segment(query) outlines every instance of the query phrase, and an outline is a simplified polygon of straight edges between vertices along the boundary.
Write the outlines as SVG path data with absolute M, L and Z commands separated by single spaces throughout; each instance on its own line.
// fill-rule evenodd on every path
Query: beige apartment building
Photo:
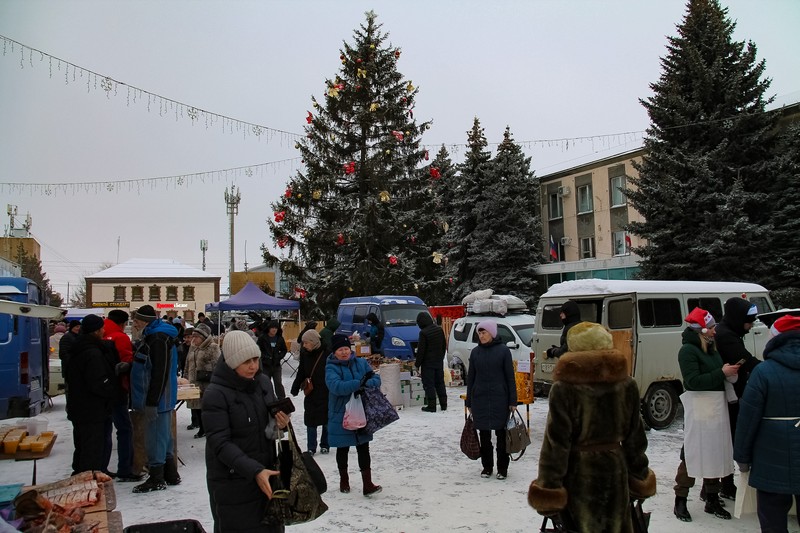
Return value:
M 162 316 L 179 316 L 189 322 L 195 322 L 199 312 L 203 312 L 206 304 L 220 301 L 220 276 L 182 264 L 170 259 L 143 259 L 137 258 L 116 265 L 100 272 L 85 277 L 87 306 L 96 308 L 104 314 L 115 308 L 120 308 L 130 312 L 148 303 Z

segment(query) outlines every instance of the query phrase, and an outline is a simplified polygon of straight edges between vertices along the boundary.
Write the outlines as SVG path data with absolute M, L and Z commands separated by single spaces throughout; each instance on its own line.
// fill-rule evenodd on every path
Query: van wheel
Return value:
M 646 423 L 651 427 L 655 429 L 664 429 L 670 426 L 676 417 L 678 405 L 678 396 L 673 386 L 667 382 L 659 382 L 651 385 L 648 389 L 643 400 L 642 413 Z

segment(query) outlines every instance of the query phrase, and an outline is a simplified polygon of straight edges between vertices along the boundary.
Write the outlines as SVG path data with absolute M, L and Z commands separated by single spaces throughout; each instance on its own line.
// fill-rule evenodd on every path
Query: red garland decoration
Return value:
M 344 245 L 345 243 L 345 239 L 343 234 L 338 232 L 336 241 L 337 245 Z
M 285 216 L 285 211 L 279 211 L 274 213 L 274 219 L 276 223 L 280 223 L 284 220 Z
M 355 163 L 356 162 L 352 161 L 343 165 L 343 170 L 346 175 L 347 175 L 351 174 L 355 172 Z
M 292 194 L 292 190 L 291 187 L 287 187 L 284 194 L 285 196 L 285 198 L 291 198 Z
M 312 112 L 308 111 L 308 116 L 307 114 L 306 120 L 308 124 L 312 124 L 313 118 Z
M 440 170 L 436 167 L 430 167 L 430 175 L 432 179 L 439 179 L 441 176 Z

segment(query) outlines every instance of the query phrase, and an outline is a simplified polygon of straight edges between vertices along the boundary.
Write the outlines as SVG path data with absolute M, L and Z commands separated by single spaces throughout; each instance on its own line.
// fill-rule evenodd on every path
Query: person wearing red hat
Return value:
M 764 362 L 755 367 L 749 378 L 748 384 L 740 401 L 738 423 L 734 448 L 734 458 L 744 475 L 749 475 L 748 485 L 757 490 L 757 513 L 762 531 L 788 531 L 788 513 L 792 505 L 792 497 L 800 508 L 800 470 L 796 461 L 800 454 L 800 397 L 797 393 L 800 388 L 800 317 L 786 315 L 776 320 L 771 328 L 773 336 L 764 349 Z
M 681 397 L 684 408 L 685 432 L 680 464 L 676 475 L 674 515 L 680 520 L 688 522 L 692 519 L 687 507 L 688 494 L 696 479 L 690 474 L 702 474 L 706 501 L 704 511 L 722 519 L 730 519 L 732 515 L 724 509 L 719 496 L 721 478 L 732 472 L 733 467 L 731 438 L 725 393 L 725 382 L 737 374 L 739 365 L 724 364 L 714 345 L 716 322 L 712 314 L 702 308 L 694 308 L 684 320 L 689 324 L 682 334 L 682 344 L 678 356 L 685 392 Z M 701 411 L 708 412 L 720 412 L 719 418 L 702 417 Z M 728 460 L 723 459 L 727 451 Z

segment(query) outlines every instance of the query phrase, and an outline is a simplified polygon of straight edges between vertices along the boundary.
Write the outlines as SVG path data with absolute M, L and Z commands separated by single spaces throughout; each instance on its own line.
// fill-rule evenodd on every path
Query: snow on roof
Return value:
M 562 282 L 552 286 L 541 297 L 578 296 L 613 294 L 622 294 L 638 292 L 657 293 L 714 293 L 718 292 L 741 293 L 768 292 L 765 288 L 757 284 L 737 282 L 685 281 L 637 280 L 616 280 L 587 279 Z
M 134 258 L 86 277 L 91 279 L 126 278 L 213 278 L 218 279 L 221 277 L 213 275 L 209 272 L 194 268 L 177 262 L 171 259 L 156 259 Z

